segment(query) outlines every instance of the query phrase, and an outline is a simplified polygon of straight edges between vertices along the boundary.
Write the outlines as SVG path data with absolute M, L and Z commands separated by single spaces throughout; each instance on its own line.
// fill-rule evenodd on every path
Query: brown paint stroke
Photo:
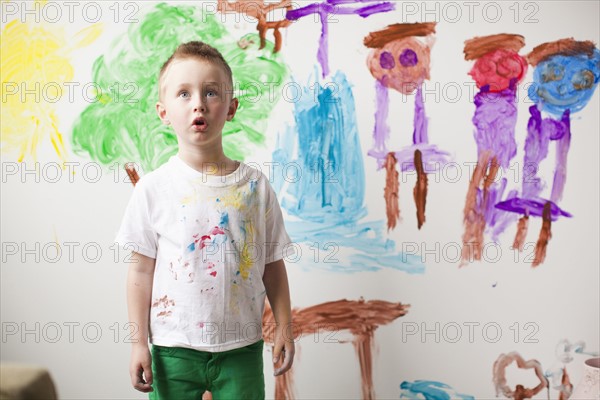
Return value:
M 417 174 L 417 181 L 413 190 L 413 195 L 417 211 L 417 216 L 418 228 L 420 230 L 426 219 L 425 212 L 428 182 L 427 174 L 425 173 L 423 164 L 421 151 L 417 149 L 414 155 L 414 164 Z
M 517 230 L 514 241 L 512 247 L 513 249 L 517 249 L 520 253 L 523 249 L 528 229 L 529 216 L 525 215 L 519 219 L 518 224 Z
M 464 211 L 464 221 L 465 231 L 463 235 L 463 245 L 460 266 L 464 266 L 468 260 L 480 260 L 482 256 L 482 250 L 484 237 L 484 232 L 486 224 L 484 212 L 487 206 L 488 188 L 494 182 L 499 166 L 494 156 L 490 164 L 491 151 L 487 150 L 482 152 L 479 156 L 478 162 L 473 174 L 468 191 Z M 477 206 L 477 189 L 483 185 L 483 200 L 481 205 Z M 486 173 L 489 166 L 489 171 L 486 175 Z
M 243 13 L 258 20 L 256 28 L 259 34 L 260 40 L 260 49 L 264 48 L 266 44 L 266 32 L 270 29 L 274 30 L 275 43 L 273 52 L 276 53 L 281 49 L 282 41 L 282 37 L 279 29 L 288 27 L 292 21 L 285 19 L 278 21 L 267 21 L 268 14 L 277 9 L 285 9 L 288 11 L 293 9 L 291 0 L 283 0 L 277 3 L 270 3 L 265 4 L 264 0 L 239 0 L 235 1 L 223 0 L 218 0 L 217 7 L 218 11 L 224 13 L 228 12 Z
M 537 46 L 525 57 L 532 66 L 535 66 L 546 59 L 554 55 L 562 55 L 569 56 L 581 54 L 585 54 L 589 57 L 591 57 L 595 48 L 595 44 L 591 41 L 575 41 L 572 37 L 551 42 L 544 43 Z
M 523 36 L 515 34 L 510 34 L 502 33 L 498 34 L 480 37 L 476 37 L 466 40 L 464 50 L 465 60 L 475 60 L 489 53 L 499 49 L 513 50 L 513 51 L 517 52 L 525 46 L 525 41 Z
M 348 331 L 354 336 L 353 345 L 357 353 L 361 370 L 362 388 L 363 399 L 371 399 L 375 398 L 372 376 L 372 351 L 374 344 L 374 331 L 380 326 L 388 324 L 400 317 L 406 315 L 410 306 L 409 304 L 393 303 L 381 300 L 374 300 L 366 301 L 362 298 L 354 301 L 344 299 L 320 304 L 302 309 L 292 309 L 292 328 L 290 333 L 294 340 L 303 336 L 319 334 L 327 331 L 336 332 L 344 330 Z M 263 337 L 266 343 L 273 344 L 276 326 L 272 311 L 267 302 L 263 316 Z M 276 399 L 293 400 L 292 380 L 291 376 L 285 379 L 280 375 L 276 379 Z M 290 372 L 284 375 L 291 375 Z
M 170 306 L 175 306 L 175 304 L 174 300 L 170 299 L 169 299 L 167 295 L 165 295 L 162 297 L 157 299 L 152 303 L 152 307 L 160 307 L 167 308 Z
M 372 376 L 372 358 L 373 338 L 372 334 L 368 335 L 365 335 L 358 340 L 353 340 L 353 345 L 357 354 L 361 368 L 362 394 L 362 399 L 375 399 L 375 394 L 373 389 Z
M 543 211 L 542 215 L 543 221 L 538 240 L 536 244 L 535 255 L 532 265 L 532 267 L 536 267 L 545 261 L 547 245 L 551 237 L 551 203 L 546 201 Z
M 549 386 L 548 380 L 545 377 L 540 362 L 534 359 L 525 361 L 518 352 L 513 352 L 506 354 L 501 354 L 493 365 L 493 380 L 496 390 L 496 398 L 501 391 L 505 397 L 517 400 L 522 400 L 531 398 L 538 394 L 543 389 Z M 535 388 L 525 388 L 522 384 L 517 384 L 515 390 L 511 390 L 507 383 L 505 373 L 506 367 L 512 363 L 514 360 L 519 369 L 534 369 L 536 376 L 540 382 Z
M 393 152 L 387 154 L 385 161 L 386 177 L 386 184 L 384 190 L 384 196 L 386 205 L 387 225 L 388 231 L 395 228 L 398 220 L 400 219 L 399 198 L 399 175 L 396 169 L 397 160 Z
M 558 400 L 568 400 L 572 393 L 573 387 L 572 382 L 571 384 L 570 378 L 567 372 L 566 367 L 563 367 L 563 373 L 561 381 L 561 385 L 560 392 Z
M 284 374 L 276 377 L 275 382 L 275 399 L 293 399 L 294 397 L 293 386 L 294 388 L 293 377 L 293 366 Z M 283 360 L 279 362 L 283 363 Z
M 369 48 L 383 48 L 387 43 L 408 37 L 425 36 L 435 33 L 436 22 L 427 22 L 425 23 L 401 23 L 389 25 L 383 30 L 372 32 L 367 35 L 364 40 L 364 45 Z
M 137 172 L 133 163 L 126 163 L 124 167 L 134 187 L 139 180 L 139 176 Z

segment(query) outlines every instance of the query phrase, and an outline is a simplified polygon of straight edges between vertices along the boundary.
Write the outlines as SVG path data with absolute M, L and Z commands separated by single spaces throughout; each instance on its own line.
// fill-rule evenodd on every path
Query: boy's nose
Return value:
M 204 112 L 206 111 L 206 105 L 201 96 L 195 103 L 194 110 L 194 112 L 199 112 L 197 111 Z

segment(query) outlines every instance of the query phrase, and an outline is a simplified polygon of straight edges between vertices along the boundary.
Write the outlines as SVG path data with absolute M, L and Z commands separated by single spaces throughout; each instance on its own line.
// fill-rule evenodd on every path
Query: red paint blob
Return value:
M 524 57 L 511 50 L 499 49 L 485 55 L 478 59 L 469 74 L 472 76 L 479 88 L 489 85 L 489 92 L 499 92 L 508 88 L 512 79 L 516 79 L 517 84 L 523 78 L 527 70 L 527 63 Z

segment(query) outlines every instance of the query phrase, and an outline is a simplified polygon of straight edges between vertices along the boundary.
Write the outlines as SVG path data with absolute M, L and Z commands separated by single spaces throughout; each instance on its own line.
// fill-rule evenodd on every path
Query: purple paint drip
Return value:
M 328 58 L 328 29 L 327 18 L 328 14 L 335 11 L 335 7 L 329 4 L 324 3 L 322 4 L 315 3 L 298 9 L 292 10 L 286 12 L 286 19 L 293 21 L 311 14 L 318 14 L 321 22 L 321 34 L 319 42 L 319 46 L 317 56 L 318 61 L 322 68 L 322 76 L 324 77 L 329 74 Z
M 516 221 L 516 214 L 507 212 L 497 208 L 494 206 L 502 200 L 508 182 L 506 178 L 502 178 L 498 182 L 494 182 L 488 189 L 487 192 L 486 207 L 482 211 L 486 224 L 486 232 L 491 230 L 492 236 L 492 240 L 496 241 L 500 233 L 501 233 L 510 225 Z M 483 191 L 478 188 L 478 204 L 483 204 Z M 507 195 L 507 198 L 516 197 L 518 191 L 514 190 Z
M 434 172 L 442 166 L 447 164 L 451 158 L 450 154 L 444 151 L 440 150 L 434 145 L 428 143 L 427 128 L 427 118 L 425 115 L 421 87 L 420 85 L 417 89 L 415 104 L 415 129 L 413 135 L 413 141 L 418 140 L 418 143 L 395 152 L 394 153 L 401 171 L 403 172 L 414 171 L 414 154 L 417 149 L 421 151 L 425 172 Z M 386 146 L 390 131 L 386 121 L 388 116 L 389 106 L 389 93 L 385 83 L 387 76 L 383 76 L 382 81 L 375 80 L 376 98 L 375 126 L 373 135 L 374 143 L 373 147 L 368 151 L 368 155 L 377 159 L 378 169 L 382 168 L 385 162 L 386 157 L 389 151 Z
M 294 21 L 311 14 L 318 14 L 320 18 L 322 28 L 317 56 L 318 61 L 322 68 L 322 75 L 324 79 L 330 72 L 328 64 L 328 24 L 327 22 L 329 14 L 345 15 L 352 14 L 358 15 L 365 18 L 373 14 L 395 10 L 395 5 L 389 2 L 385 2 L 364 7 L 358 8 L 347 8 L 336 7 L 340 4 L 353 4 L 357 2 L 370 2 L 374 0 L 327 0 L 327 3 L 316 3 L 300 8 L 292 10 L 286 12 L 286 20 Z
M 508 168 L 511 160 L 516 154 L 517 150 L 515 136 L 515 128 L 517 119 L 516 94 L 516 88 L 512 86 L 500 92 L 494 93 L 483 90 L 476 94 L 474 100 L 476 108 L 472 121 L 476 128 L 474 135 L 478 148 L 479 157 L 484 151 L 491 150 L 500 165 L 504 168 Z
M 317 58 L 322 68 L 322 75 L 324 79 L 329 73 L 328 56 L 328 24 L 327 22 L 328 14 L 322 12 L 318 15 L 320 16 L 322 30 L 319 42 L 319 46 L 317 56 Z
M 539 163 L 547 157 L 550 138 L 547 131 L 542 129 L 542 120 L 541 113 L 538 106 L 534 105 L 529 108 L 530 116 L 527 128 L 528 133 L 525 144 L 525 150 L 523 170 L 523 183 L 522 196 L 525 198 L 536 198 L 541 194 L 544 185 L 540 177 L 536 176 L 539 168 Z
M 561 117 L 560 126 L 564 129 L 560 129 L 563 133 L 561 137 L 557 140 L 556 157 L 556 161 L 553 184 L 550 198 L 552 202 L 558 203 L 562 198 L 566 180 L 567 158 L 571 140 L 570 123 L 570 110 L 566 109 Z
M 451 157 L 449 153 L 438 149 L 434 144 L 419 144 L 403 148 L 399 151 L 395 152 L 395 156 L 398 164 L 402 172 L 415 171 L 414 164 L 414 154 L 416 149 L 421 150 L 425 173 L 431 173 L 439 170 L 440 168 L 448 163 Z M 381 162 L 383 166 L 384 158 Z
M 544 118 L 541 122 L 541 129 L 545 131 L 550 140 L 558 140 L 562 138 L 566 133 L 569 127 L 568 128 L 569 123 L 565 124 L 562 120 L 560 121 L 550 118 Z
M 395 3 L 386 2 L 380 4 L 372 5 L 361 8 L 355 11 L 354 13 L 364 18 L 376 13 L 387 12 L 395 10 Z
M 333 7 L 333 9 L 332 13 L 338 15 L 355 15 L 357 10 L 358 9 L 353 8 L 349 8 Z
M 492 241 L 497 242 L 499 241 L 499 236 L 510 226 L 514 226 L 518 218 L 518 215 L 514 213 L 502 211 L 497 208 L 489 224 L 489 229 L 491 236 Z M 506 188 L 506 180 L 507 179 L 503 178 L 502 192 L 499 192 L 496 198 L 492 204 L 497 204 L 502 197 L 503 192 Z M 518 190 L 511 190 L 505 197 L 509 199 L 516 197 L 518 194 Z
M 381 168 L 388 151 L 386 147 L 386 142 L 389 137 L 389 128 L 387 124 L 387 120 L 389 105 L 388 90 L 384 83 L 378 80 L 375 81 L 376 99 L 375 124 L 373 135 L 374 144 L 371 150 L 368 151 L 368 155 L 378 159 L 379 168 Z
M 428 119 L 425 114 L 423 98 L 422 93 L 422 85 L 418 85 L 415 101 L 414 123 L 413 140 L 413 144 L 428 143 Z
M 533 199 L 526 199 L 515 197 L 499 203 L 495 207 L 499 209 L 524 215 L 542 217 L 544 207 L 548 200 L 539 198 Z M 572 217 L 571 214 L 563 210 L 553 202 L 551 202 L 551 220 L 556 221 L 560 216 L 568 217 Z
M 326 8 L 332 10 L 335 8 L 327 4 L 321 4 L 315 3 L 304 7 L 292 10 L 286 11 L 286 19 L 291 20 L 297 20 L 308 15 L 313 14 L 319 14 L 322 12 L 321 10 Z
M 377 0 L 326 0 L 327 3 L 332 5 L 349 4 L 364 3 L 376 1 Z
M 472 121 L 475 126 L 474 136 L 478 149 L 478 159 L 480 159 L 483 152 L 490 151 L 498 164 L 504 168 L 508 169 L 511 159 L 517 154 L 517 147 L 515 137 L 515 128 L 517 120 L 516 91 L 516 81 L 511 81 L 509 87 L 499 92 L 490 92 L 488 84 L 481 88 L 480 92 L 475 95 L 474 101 L 476 108 Z M 484 217 L 486 224 L 486 232 L 491 231 L 494 240 L 515 220 L 514 215 L 496 207 L 501 200 L 508 184 L 505 178 L 488 186 L 485 202 L 483 196 L 484 190 L 477 188 L 476 208 Z M 515 197 L 516 192 L 510 194 Z

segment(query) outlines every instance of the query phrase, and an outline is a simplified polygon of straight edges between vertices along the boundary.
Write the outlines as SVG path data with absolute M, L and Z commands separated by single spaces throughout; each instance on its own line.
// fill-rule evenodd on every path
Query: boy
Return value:
M 225 156 L 222 146 L 222 128 L 236 113 L 239 101 L 234 97 L 231 69 L 217 50 L 202 42 L 189 42 L 179 46 L 161 69 L 159 77 L 159 101 L 156 105 L 157 114 L 164 124 L 172 126 L 178 138 L 178 153 L 157 169 L 143 176 L 135 186 L 115 242 L 123 244 L 131 243 L 135 246 L 127 280 L 127 298 L 129 319 L 135 328 L 130 367 L 132 385 L 139 391 L 150 392 L 150 399 L 199 399 L 206 389 L 217 399 L 264 399 L 262 319 L 266 294 L 278 323 L 274 340 L 273 363 L 281 363 L 274 375 L 284 374 L 291 366 L 294 354 L 294 342 L 290 333 L 291 313 L 288 281 L 283 257 L 293 253 L 276 196 L 266 177 L 259 171 Z M 153 345 L 149 351 L 148 338 Z

